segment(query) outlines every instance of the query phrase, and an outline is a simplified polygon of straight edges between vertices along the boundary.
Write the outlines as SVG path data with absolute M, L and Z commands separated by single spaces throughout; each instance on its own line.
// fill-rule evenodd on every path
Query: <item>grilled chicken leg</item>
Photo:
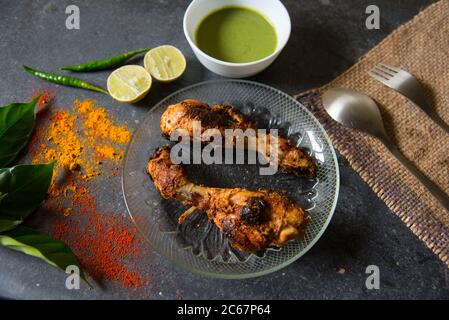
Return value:
M 164 199 L 177 199 L 185 205 L 198 208 L 206 212 L 209 218 L 227 237 L 232 247 L 245 252 L 256 252 L 271 246 L 282 246 L 288 241 L 302 236 L 309 220 L 308 214 L 294 202 L 285 195 L 277 192 L 266 190 L 253 191 L 241 188 L 212 188 L 194 184 L 188 180 L 182 167 L 171 162 L 169 146 L 158 149 L 148 162 L 147 171 L 153 181 L 156 188 Z M 180 218 L 178 223 L 182 223 L 188 214 L 194 211 L 190 209 Z
M 224 105 L 215 105 L 211 106 L 198 100 L 189 99 L 173 105 L 168 106 L 161 118 L 160 125 L 163 134 L 168 138 L 176 129 L 185 129 L 193 138 L 193 129 L 195 121 L 201 121 L 201 134 L 210 129 L 218 129 L 223 136 L 226 129 L 240 129 L 243 131 L 250 128 L 255 129 L 252 123 L 246 120 L 242 114 L 232 106 Z M 316 177 L 317 167 L 315 163 L 306 152 L 295 146 L 287 138 L 279 137 L 276 151 L 279 168 L 283 171 L 310 178 Z M 259 143 L 269 143 L 270 139 L 269 133 L 266 140 L 256 136 L 255 146 Z M 268 147 L 264 148 L 269 151 Z

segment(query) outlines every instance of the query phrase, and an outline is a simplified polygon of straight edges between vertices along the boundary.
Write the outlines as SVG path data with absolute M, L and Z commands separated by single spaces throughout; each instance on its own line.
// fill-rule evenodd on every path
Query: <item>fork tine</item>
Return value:
M 388 70 L 390 70 L 390 72 L 398 73 L 404 70 L 402 70 L 402 69 L 388 65 L 383 63 L 379 63 L 378 65 Z
M 384 67 L 394 71 L 396 71 L 397 74 L 404 76 L 412 77 L 414 78 L 416 77 L 407 71 L 399 68 L 384 64 L 379 64 L 381 65 L 385 66 Z
M 390 69 L 385 67 L 382 65 L 377 65 L 375 68 L 380 71 L 391 76 L 392 77 L 394 77 L 397 72 L 395 71 L 390 70 Z
M 384 76 L 384 75 L 379 73 L 373 69 L 367 73 L 373 78 L 378 81 L 382 83 L 387 84 L 389 80 L 390 79 Z
M 377 66 L 376 66 L 370 71 L 372 71 L 383 77 L 387 80 L 388 80 L 394 77 L 394 75 L 390 72 L 385 71 L 385 70 L 380 68 Z

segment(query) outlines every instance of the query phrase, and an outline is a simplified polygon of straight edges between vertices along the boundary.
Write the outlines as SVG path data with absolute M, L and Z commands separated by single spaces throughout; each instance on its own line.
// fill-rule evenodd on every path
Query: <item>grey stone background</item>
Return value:
M 148 247 L 149 257 L 139 262 L 142 268 L 152 278 L 148 285 L 137 289 L 126 289 L 117 284 L 111 283 L 94 290 L 85 289 L 70 291 L 64 288 L 65 274 L 42 262 L 19 253 L 0 248 L 0 296 L 11 298 L 76 298 L 81 298 L 232 299 L 394 299 L 407 298 L 414 299 L 449 299 L 448 269 L 421 243 L 352 170 L 343 158 L 339 157 L 341 176 L 340 198 L 333 220 L 322 238 L 305 256 L 281 271 L 259 278 L 235 281 L 206 278 L 180 270 L 161 258 Z M 57 106 L 70 106 L 75 98 L 94 97 L 121 121 L 127 121 L 130 127 L 159 100 L 178 89 L 200 81 L 219 78 L 201 66 L 195 58 L 184 37 L 182 29 L 182 16 L 189 2 L 180 0 L 84 1 L 12 1 L 0 0 L 0 68 L 2 75 L 0 86 L 0 105 L 27 99 L 30 88 L 49 86 L 23 72 L 21 64 L 27 64 L 47 70 L 55 70 L 59 66 L 83 61 L 143 47 L 151 47 L 163 44 L 173 44 L 183 51 L 188 61 L 187 71 L 179 81 L 168 85 L 155 84 L 147 97 L 137 105 L 122 105 L 103 95 L 70 88 L 58 88 Z M 290 94 L 325 84 L 349 67 L 399 25 L 410 19 L 433 0 L 373 0 L 284 0 L 291 16 L 293 25 L 290 42 L 274 64 L 261 74 L 250 79 L 273 86 Z M 126 215 L 120 189 L 120 179 L 115 179 L 100 193 L 100 202 L 114 203 L 116 214 Z M 370 4 L 379 5 L 381 12 L 381 29 L 369 31 L 365 27 L 365 8 Z M 65 7 L 70 4 L 78 5 L 81 12 L 81 30 L 67 30 L 65 26 Z M 381 290 L 367 290 L 365 268 L 372 264 L 380 266 Z M 104 86 L 108 71 L 82 75 L 86 79 Z M 336 272 L 343 267 L 344 273 Z

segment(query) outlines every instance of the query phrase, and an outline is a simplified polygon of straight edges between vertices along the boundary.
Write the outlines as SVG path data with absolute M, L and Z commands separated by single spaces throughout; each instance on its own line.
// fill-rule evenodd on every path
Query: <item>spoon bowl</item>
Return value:
M 377 105 L 371 98 L 352 89 L 340 88 L 335 88 L 327 91 L 323 94 L 322 99 L 325 110 L 334 120 L 348 127 L 366 132 L 382 140 L 386 135 L 380 111 Z

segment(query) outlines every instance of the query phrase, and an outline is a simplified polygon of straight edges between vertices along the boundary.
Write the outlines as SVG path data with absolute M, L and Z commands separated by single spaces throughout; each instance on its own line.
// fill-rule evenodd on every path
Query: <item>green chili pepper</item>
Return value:
M 109 95 L 109 93 L 105 90 L 92 84 L 77 78 L 62 75 L 58 74 L 52 74 L 31 68 L 27 66 L 23 65 L 23 68 L 29 73 L 35 76 L 48 81 L 58 84 L 66 86 L 76 87 L 85 89 L 100 92 Z
M 121 64 L 138 54 L 149 50 L 148 48 L 146 49 L 142 49 L 125 53 L 115 56 L 100 60 L 92 61 L 82 64 L 78 65 L 61 67 L 60 70 L 68 70 L 78 72 L 94 71 L 101 70 L 109 69 Z

